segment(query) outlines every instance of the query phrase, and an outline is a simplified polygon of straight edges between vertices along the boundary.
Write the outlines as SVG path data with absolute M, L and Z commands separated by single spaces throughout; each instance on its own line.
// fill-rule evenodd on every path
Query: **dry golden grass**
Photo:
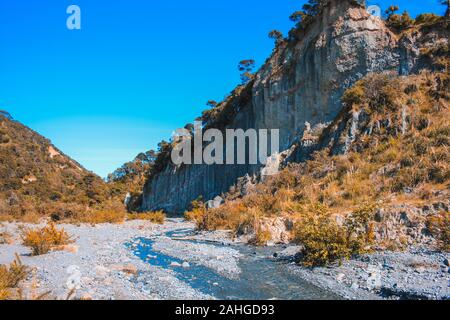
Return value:
M 203 216 L 206 212 L 206 209 L 202 208 L 195 208 L 193 209 L 185 212 L 184 215 L 185 219 L 188 221 L 198 222 L 202 221 L 203 217 Z
M 206 230 L 227 229 L 237 233 L 258 232 L 258 221 L 262 218 L 287 215 L 297 222 L 296 239 L 308 245 L 304 255 L 308 264 L 324 264 L 357 254 L 370 245 L 374 238 L 370 210 L 377 204 L 387 205 L 398 202 L 416 204 L 441 200 L 435 191 L 448 189 L 450 182 L 450 132 L 449 89 L 450 77 L 448 73 L 423 72 L 418 75 L 406 77 L 395 77 L 391 75 L 369 75 L 357 83 L 344 94 L 343 103 L 347 110 L 323 133 L 330 135 L 338 128 L 337 124 L 344 123 L 350 124 L 352 113 L 359 112 L 364 115 L 358 135 L 345 155 L 333 155 L 327 147 L 315 153 L 310 160 L 300 164 L 291 164 L 276 175 L 257 185 L 252 192 L 243 197 L 227 196 L 224 205 L 217 209 L 207 210 L 202 206 L 194 208 L 185 214 L 186 218 L 196 222 L 198 228 Z M 439 220 L 436 236 L 442 244 L 448 243 L 446 219 Z M 334 216 L 342 216 L 344 224 L 340 225 L 335 222 Z M 268 235 L 259 234 L 260 243 L 264 243 Z M 336 139 L 329 143 L 339 143 L 343 140 Z
M 100 224 L 107 223 L 116 224 L 123 223 L 126 217 L 126 213 L 123 211 L 119 211 L 104 209 L 98 209 L 100 210 L 95 210 L 87 212 L 85 214 L 77 216 L 73 221 L 73 222 L 93 224 Z
M 59 151 L 45 138 L 17 121 L 11 120 L 0 116 L 0 142 L 1 147 L 0 158 L 2 165 L 0 172 L 0 179 L 2 186 L 0 193 L 0 215 L 8 215 L 19 221 L 35 223 L 39 218 L 51 216 L 56 206 L 79 205 L 82 210 L 105 202 L 113 197 L 110 187 L 99 177 L 87 171 L 74 161 Z M 6 144 L 1 142 L 6 137 L 9 142 Z
M 257 228 L 255 233 L 255 237 L 256 238 L 252 239 L 251 243 L 257 246 L 265 246 L 271 239 L 272 241 L 272 234 L 267 230 L 262 230 L 261 228 Z
M 374 212 L 374 207 L 371 205 L 365 205 L 348 216 L 345 220 L 343 224 L 339 224 L 331 214 L 329 208 L 318 204 L 316 207 L 312 208 L 297 221 L 295 229 L 295 241 L 303 246 L 301 263 L 306 266 L 310 267 L 327 265 L 335 261 L 341 261 L 350 257 L 367 252 L 373 241 L 373 236 L 370 223 Z
M 6 232 L 0 232 L 0 244 L 12 244 L 13 242 L 13 237 L 10 233 Z
M 444 250 L 442 251 L 450 252 L 450 212 L 441 212 L 439 215 L 433 216 L 428 217 L 427 222 L 427 226 L 428 230 L 432 233 L 437 240 L 439 249 Z
M 123 204 L 116 201 L 108 201 L 99 206 L 92 209 L 86 210 L 81 213 L 78 213 L 68 220 L 69 222 L 76 223 L 100 224 L 106 223 L 117 224 L 123 223 L 126 219 L 127 213 Z
M 158 224 L 163 224 L 165 220 L 166 216 L 164 212 L 162 211 L 157 211 L 155 212 L 134 213 L 132 213 L 128 214 L 128 220 L 143 220 L 152 222 Z
M 22 235 L 23 245 L 30 247 L 32 251 L 32 255 L 40 255 L 48 253 L 51 250 L 59 250 L 64 246 L 74 242 L 64 229 L 58 230 L 52 221 L 48 225 L 42 228 L 30 229 L 25 229 Z
M 13 299 L 19 293 L 15 292 L 19 283 L 27 277 L 29 273 L 28 267 L 24 266 L 21 261 L 17 253 L 15 260 L 8 266 L 0 265 L 0 300 Z
M 187 221 L 192 221 L 198 223 L 202 221 L 203 217 L 206 213 L 207 212 L 206 207 L 201 198 L 198 199 L 191 202 L 190 210 L 189 210 L 184 213 L 184 216 Z

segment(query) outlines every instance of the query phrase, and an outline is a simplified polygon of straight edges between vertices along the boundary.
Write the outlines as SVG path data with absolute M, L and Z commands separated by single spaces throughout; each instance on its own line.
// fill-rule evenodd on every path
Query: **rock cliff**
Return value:
M 277 46 L 272 55 L 255 75 L 254 79 L 241 94 L 250 94 L 250 99 L 241 99 L 243 103 L 235 107 L 238 111 L 225 128 L 239 129 L 280 129 L 280 150 L 287 150 L 296 144 L 296 153 L 289 158 L 293 161 L 303 161 L 318 147 L 317 143 L 305 144 L 305 136 L 318 128 L 324 128 L 335 120 L 342 110 L 341 98 L 345 90 L 369 73 L 376 73 L 389 71 L 402 74 L 417 72 L 428 62 L 421 54 L 421 49 L 430 41 L 448 41 L 448 37 L 430 29 L 400 37 L 389 30 L 384 21 L 367 13 L 364 7 L 351 0 L 330 0 L 307 28 L 298 32 L 294 38 Z M 205 200 L 209 200 L 229 190 L 240 177 L 257 175 L 262 165 L 194 165 L 176 166 L 169 164 L 163 171 L 153 176 L 144 186 L 142 210 L 163 209 L 170 213 L 182 213 L 192 201 L 200 196 Z

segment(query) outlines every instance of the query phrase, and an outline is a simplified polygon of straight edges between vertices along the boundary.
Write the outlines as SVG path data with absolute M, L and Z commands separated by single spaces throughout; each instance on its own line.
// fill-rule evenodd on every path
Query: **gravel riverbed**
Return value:
M 310 269 L 298 266 L 294 261 L 299 248 L 292 246 L 254 249 L 230 238 L 227 232 L 195 233 L 193 224 L 180 219 L 168 219 L 162 226 L 143 221 L 131 221 L 118 225 L 106 224 L 94 226 L 88 225 L 61 225 L 75 240 L 74 244 L 68 246 L 62 251 L 54 251 L 42 256 L 32 257 L 28 248 L 21 245 L 20 229 L 29 225 L 14 223 L 4 223 L 0 225 L 0 231 L 13 235 L 12 243 L 0 244 L 0 264 L 7 264 L 14 260 L 14 254 L 18 254 L 24 264 L 34 269 L 25 283 L 27 295 L 49 292 L 52 299 L 65 299 L 72 288 L 76 287 L 75 298 L 108 300 L 113 299 L 149 300 L 169 299 L 183 300 L 224 298 L 216 293 L 225 292 L 230 294 L 230 298 L 252 298 L 252 290 L 242 297 L 233 295 L 232 288 L 206 290 L 198 285 L 199 281 L 186 277 L 197 270 L 196 277 L 209 276 L 216 279 L 214 284 L 205 279 L 212 286 L 241 286 L 245 289 L 245 285 L 236 281 L 258 271 L 258 263 L 261 263 L 261 276 L 266 269 L 266 284 L 253 283 L 258 291 L 273 290 L 265 295 L 254 297 L 264 299 L 280 293 L 277 285 L 291 287 L 285 294 L 293 293 L 292 299 L 450 299 L 449 285 L 450 277 L 448 261 L 450 255 L 417 248 L 404 253 L 381 252 L 345 262 L 339 266 Z M 163 256 L 165 264 L 152 263 L 152 259 L 160 259 Z M 270 281 L 271 267 L 276 273 L 274 281 Z M 147 241 L 151 241 L 150 254 L 138 251 L 149 250 Z M 293 294 L 304 289 L 304 294 Z M 249 260 L 250 255 L 256 257 Z

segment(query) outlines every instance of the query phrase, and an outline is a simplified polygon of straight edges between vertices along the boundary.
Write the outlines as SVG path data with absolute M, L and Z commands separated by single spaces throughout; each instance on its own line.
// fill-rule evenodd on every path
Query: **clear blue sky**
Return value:
M 239 81 L 237 62 L 245 58 L 253 58 L 261 65 L 273 49 L 273 42 L 266 37 L 269 30 L 278 29 L 286 33 L 293 26 L 287 17 L 306 1 L 296 0 L 116 0 L 0 0 L 0 109 L 6 109 L 17 119 L 52 140 L 55 145 L 89 169 L 103 176 L 132 158 L 139 152 L 154 148 L 161 139 L 168 139 L 173 129 L 180 127 L 198 117 L 208 99 L 221 100 Z M 443 7 L 438 5 L 436 0 L 380 0 L 375 2 L 385 7 L 389 4 L 398 4 L 413 15 L 423 11 L 443 13 Z M 69 31 L 66 27 L 66 7 L 71 4 L 80 5 L 82 12 L 82 31 Z

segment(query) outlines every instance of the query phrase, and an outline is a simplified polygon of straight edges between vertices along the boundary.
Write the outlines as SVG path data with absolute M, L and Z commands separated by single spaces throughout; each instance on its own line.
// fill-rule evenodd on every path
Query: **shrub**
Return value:
M 302 261 L 303 265 L 310 267 L 326 265 L 336 261 L 341 261 L 349 258 L 355 255 L 366 253 L 374 238 L 371 223 L 373 218 L 375 207 L 373 204 L 364 204 L 347 217 L 342 225 L 338 224 L 335 218 L 331 215 L 330 211 L 327 207 L 320 205 L 311 206 L 310 211 L 303 214 L 300 219 L 295 228 L 295 240 L 303 246 L 302 255 Z
M 190 210 L 186 211 L 184 214 L 185 219 L 188 221 L 199 223 L 202 221 L 203 217 L 206 213 L 206 207 L 201 197 L 191 202 Z
M 373 243 L 375 238 L 373 228 L 373 222 L 375 214 L 376 208 L 376 204 L 368 202 L 362 205 L 346 218 L 344 225 L 346 229 L 347 239 L 350 250 L 352 255 L 358 255 L 366 253 L 368 251 L 368 247 Z
M 28 267 L 24 266 L 21 261 L 17 253 L 15 260 L 8 266 L 0 265 L 0 300 L 4 300 L 12 298 L 12 290 L 18 286 L 20 282 L 24 280 L 27 276 L 29 272 Z
M 23 245 L 30 247 L 34 256 L 45 254 L 54 249 L 59 249 L 63 246 L 74 242 L 64 229 L 58 230 L 52 221 L 48 225 L 42 228 L 24 230 L 22 235 Z
M 97 207 L 93 209 L 85 210 L 84 212 L 77 214 L 74 218 L 70 220 L 71 222 L 84 223 L 96 224 L 109 223 L 115 224 L 116 223 L 124 223 L 127 213 L 123 204 L 116 201 L 108 201 Z
M 412 19 L 408 12 L 404 11 L 403 14 L 399 15 L 399 14 L 391 14 L 387 20 L 387 25 L 398 32 L 405 30 L 412 27 L 414 25 L 415 21 L 416 20 Z
M 263 230 L 259 227 L 258 227 L 255 233 L 255 238 L 251 241 L 254 245 L 261 246 L 265 246 L 272 238 L 272 234 L 267 230 Z
M 337 260 L 351 257 L 351 252 L 348 246 L 346 233 L 343 227 L 338 226 L 336 222 L 331 217 L 328 209 L 318 205 L 315 210 L 304 215 L 296 226 L 295 235 L 295 239 L 299 244 L 303 245 L 302 256 L 302 264 L 309 267 L 326 265 Z
M 56 203 L 52 204 L 43 204 L 41 211 L 45 212 L 50 215 L 51 220 L 55 222 L 66 221 L 70 221 L 71 219 L 75 219 L 78 215 L 82 215 L 87 210 L 86 206 L 78 204 L 70 203 Z
M 365 94 L 364 90 L 361 86 L 357 85 L 356 85 L 346 90 L 342 98 L 342 100 L 346 105 L 351 106 L 354 104 L 361 104 L 363 101 Z
M 166 216 L 163 211 L 159 211 L 155 212 L 136 213 L 132 213 L 128 214 L 128 220 L 143 220 L 150 221 L 157 224 L 163 224 L 165 220 Z
M 198 209 L 193 209 L 189 211 L 186 211 L 184 214 L 185 219 L 188 221 L 197 222 L 195 223 L 201 222 L 205 213 L 206 213 L 206 209 L 196 208 Z
M 431 13 L 425 13 L 417 16 L 415 22 L 417 24 L 433 24 L 443 19 L 442 18 L 442 17 L 438 15 Z
M 216 209 L 209 209 L 206 214 L 202 215 L 200 219 L 196 220 L 198 230 L 230 230 L 236 234 L 240 234 L 245 233 L 246 230 L 253 226 L 254 216 L 258 210 L 254 209 L 243 204 L 242 200 L 237 200 L 231 202 Z
M 76 218 L 76 221 L 82 223 L 98 224 L 107 223 L 115 224 L 118 223 L 123 223 L 125 219 L 126 215 L 125 211 L 119 211 L 108 209 L 99 209 L 87 213 L 83 215 Z
M 280 31 L 276 30 L 271 30 L 268 35 L 271 40 L 272 38 L 275 42 L 276 47 L 277 46 L 283 42 L 283 35 Z
M 252 73 L 255 67 L 255 60 L 251 59 L 247 59 L 240 61 L 238 65 L 238 69 L 241 73 L 240 77 L 241 77 L 242 84 L 245 84 L 249 82 L 253 77 L 253 73 Z
M 437 239 L 439 248 L 445 251 L 450 252 L 450 212 L 441 212 L 440 214 L 433 216 L 428 217 L 426 225 L 430 233 Z
M 425 71 L 418 75 L 406 77 L 396 77 L 389 74 L 371 74 L 358 81 L 344 96 L 345 108 L 332 125 L 324 129 L 319 140 L 324 148 L 314 153 L 310 159 L 302 163 L 289 165 L 278 173 L 253 186 L 242 196 L 239 182 L 225 197 L 225 202 L 220 208 L 208 210 L 201 206 L 186 213 L 186 218 L 196 221 L 198 229 L 207 230 L 228 229 L 237 234 L 258 233 L 258 219 L 286 215 L 298 223 L 295 231 L 298 239 L 309 241 L 310 247 L 305 249 L 307 264 L 322 264 L 364 252 L 369 249 L 374 240 L 374 224 L 372 220 L 375 210 L 375 203 L 386 205 L 390 203 L 407 202 L 414 206 L 421 197 L 425 197 L 429 203 L 440 199 L 442 193 L 450 178 L 449 153 L 449 110 L 446 105 L 448 98 L 445 88 L 450 83 L 445 73 Z M 356 111 L 360 112 L 354 141 L 349 141 L 347 132 L 353 124 L 352 117 Z M 314 217 L 318 207 L 325 207 L 329 213 Z M 336 223 L 332 215 L 347 217 L 342 224 Z M 345 154 L 333 154 L 343 146 L 347 149 Z M 424 184 L 429 190 L 421 194 Z M 381 239 L 380 246 L 385 247 Z

